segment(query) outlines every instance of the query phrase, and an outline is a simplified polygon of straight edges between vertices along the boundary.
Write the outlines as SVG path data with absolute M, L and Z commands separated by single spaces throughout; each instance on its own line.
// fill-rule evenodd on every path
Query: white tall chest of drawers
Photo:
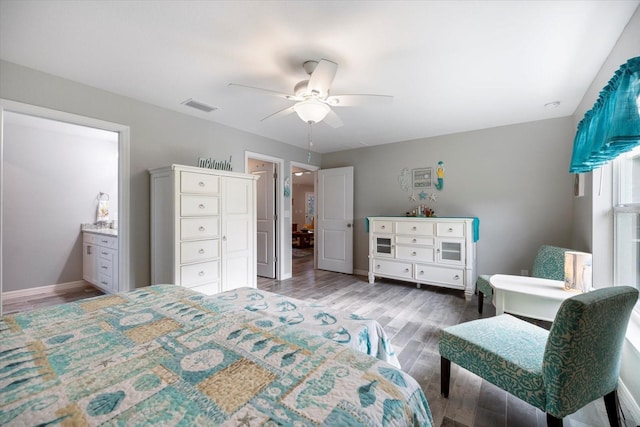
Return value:
M 174 284 L 190 288 L 206 294 L 213 294 L 244 286 L 256 287 L 256 214 L 255 199 L 257 178 L 253 175 L 178 165 L 150 170 L 151 182 L 151 284 Z
M 369 236 L 369 282 L 374 284 L 376 276 L 412 282 L 418 285 L 425 284 L 463 290 L 467 299 L 471 299 L 477 277 L 476 264 L 476 244 L 479 232 L 479 223 L 477 218 L 376 217 L 367 217 Z

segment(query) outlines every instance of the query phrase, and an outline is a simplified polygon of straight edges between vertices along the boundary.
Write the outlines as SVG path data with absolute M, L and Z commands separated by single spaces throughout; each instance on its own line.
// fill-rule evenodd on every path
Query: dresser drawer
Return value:
M 108 261 L 113 261 L 117 253 L 117 251 L 116 250 L 104 247 L 98 247 L 96 248 L 98 255 L 100 259 L 110 260 Z
M 180 191 L 186 193 L 219 193 L 219 177 L 215 175 L 211 175 L 198 173 L 188 172 L 183 171 L 181 174 L 181 178 Z
M 117 249 L 118 246 L 117 241 L 117 237 L 111 236 L 99 235 L 95 235 L 94 238 L 94 244 L 97 245 L 109 248 L 116 249 Z
M 437 236 L 460 237 L 464 237 L 464 232 L 465 224 L 460 222 L 461 223 L 455 222 L 457 223 L 437 222 Z
M 379 274 L 411 279 L 413 271 L 413 267 L 411 263 L 399 262 L 390 261 L 386 260 L 375 259 L 373 264 L 374 268 L 373 274 Z
M 207 262 L 183 266 L 180 268 L 181 280 L 181 284 L 185 287 L 190 287 L 211 282 L 218 281 L 219 277 L 219 265 L 218 261 Z
M 453 285 L 457 287 L 464 288 L 464 269 L 455 269 L 436 267 L 427 265 L 415 264 L 415 279 L 419 281 L 430 283 L 440 283 L 449 285 Z
M 373 221 L 372 230 L 371 228 L 370 232 L 377 233 L 392 233 L 393 231 L 393 222 L 391 221 L 379 221 L 375 220 L 377 221 Z
M 396 222 L 396 233 L 399 234 L 415 235 L 430 236 L 434 236 L 434 224 L 430 222 L 406 221 L 408 222 Z
M 434 246 L 435 240 L 433 237 L 413 236 L 407 236 L 404 235 L 400 236 L 396 236 L 396 244 L 411 244 L 427 246 Z
M 111 277 L 113 277 L 113 264 L 112 260 L 108 259 L 99 258 L 98 261 L 98 274 L 101 275 L 105 275 Z
M 109 291 L 113 291 L 115 290 L 113 285 L 114 281 L 113 277 L 103 273 L 99 273 L 98 276 L 98 286 L 102 287 L 104 289 Z
M 181 195 L 180 202 L 180 210 L 181 216 L 204 216 L 219 215 L 219 198 L 210 196 Z
M 396 258 L 413 262 L 433 262 L 435 258 L 434 257 L 434 247 L 416 247 L 397 245 L 396 248 Z
M 219 217 L 212 217 L 210 218 L 184 218 L 180 220 L 180 239 L 184 240 L 207 239 L 219 237 Z
M 182 242 L 181 245 L 180 261 L 182 264 L 187 263 L 203 261 L 209 259 L 214 259 L 219 257 L 219 241 L 215 239 L 213 240 L 207 240 L 187 242 Z

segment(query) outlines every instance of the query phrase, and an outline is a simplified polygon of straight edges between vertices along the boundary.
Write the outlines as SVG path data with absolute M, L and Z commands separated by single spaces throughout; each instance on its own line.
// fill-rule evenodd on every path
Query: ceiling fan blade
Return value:
M 325 118 L 323 120 L 325 123 L 333 128 L 337 128 L 343 126 L 343 123 L 339 116 L 332 110 L 330 110 L 327 114 Z
M 386 95 L 364 94 L 352 94 L 350 95 L 336 95 L 328 97 L 326 101 L 329 105 L 339 107 L 365 106 L 376 105 L 387 105 L 393 103 L 393 96 Z
M 253 91 L 258 91 L 266 93 L 272 95 L 287 99 L 287 100 L 298 101 L 302 100 L 302 98 L 299 98 L 294 95 L 287 94 L 267 89 L 256 87 L 238 84 L 233 83 L 229 83 L 228 86 L 231 87 L 235 87 L 243 89 L 247 89 Z
M 318 62 L 318 64 L 312 73 L 308 83 L 307 90 L 311 92 L 316 92 L 321 97 L 326 97 L 328 94 L 332 83 L 336 74 L 338 65 L 334 62 L 323 59 Z
M 294 112 L 295 111 L 293 107 L 293 106 L 283 109 L 278 111 L 268 116 L 264 117 L 261 121 L 264 121 L 268 119 L 275 118 L 283 117 Z

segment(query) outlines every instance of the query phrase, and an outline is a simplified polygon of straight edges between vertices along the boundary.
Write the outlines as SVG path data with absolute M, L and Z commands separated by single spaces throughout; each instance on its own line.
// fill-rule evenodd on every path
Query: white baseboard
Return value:
M 63 283 L 32 288 L 2 292 L 2 300 L 7 301 L 34 296 L 44 296 L 54 294 L 63 293 L 72 290 L 78 290 L 91 285 L 82 280 L 78 281 Z
M 633 397 L 628 389 L 624 384 L 621 379 L 619 379 L 618 386 L 618 396 L 621 402 L 622 406 L 627 409 L 631 413 L 625 413 L 626 420 L 633 420 L 637 423 L 640 422 L 640 407 Z

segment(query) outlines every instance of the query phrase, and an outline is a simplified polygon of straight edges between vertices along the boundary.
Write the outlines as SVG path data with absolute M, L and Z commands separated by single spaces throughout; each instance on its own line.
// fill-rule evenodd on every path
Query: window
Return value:
M 618 167 L 617 188 L 617 204 L 613 207 L 614 217 L 614 281 L 616 285 L 627 285 L 634 286 L 640 290 L 640 146 L 633 150 L 620 156 L 617 161 Z M 636 308 L 640 312 L 640 303 Z

